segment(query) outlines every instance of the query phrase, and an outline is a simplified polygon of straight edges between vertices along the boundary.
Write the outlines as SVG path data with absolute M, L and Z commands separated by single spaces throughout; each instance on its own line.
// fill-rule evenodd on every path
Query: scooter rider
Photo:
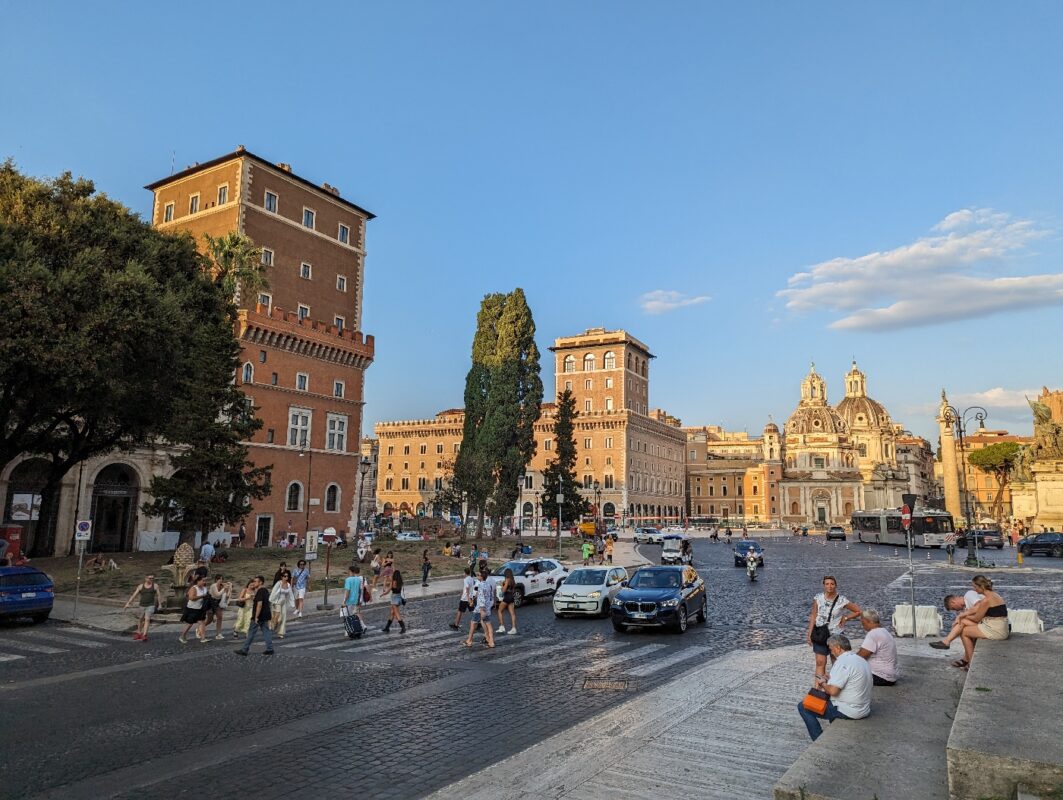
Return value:
M 747 551 L 746 561 L 747 565 L 747 574 L 751 580 L 755 580 L 758 563 L 758 559 L 755 551 L 751 546 Z

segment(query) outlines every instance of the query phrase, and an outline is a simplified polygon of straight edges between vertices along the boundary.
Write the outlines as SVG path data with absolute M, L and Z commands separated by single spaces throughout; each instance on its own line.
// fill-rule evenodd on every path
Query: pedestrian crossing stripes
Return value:
M 607 658 L 588 665 L 584 667 L 584 671 L 596 671 L 609 670 L 620 664 L 645 656 L 666 648 L 667 645 L 655 644 L 639 647 L 631 651 Z
M 10 662 L 27 658 L 26 654 L 49 655 L 57 655 L 83 649 L 96 649 L 105 648 L 122 640 L 110 634 L 75 628 L 61 628 L 62 633 L 36 629 L 20 630 L 9 636 L 0 637 L 0 662 Z
M 710 653 L 709 648 L 701 647 L 688 647 L 669 656 L 657 659 L 647 665 L 637 667 L 627 670 L 627 674 L 636 677 L 643 677 L 678 663 Z
M 64 644 L 82 647 L 99 648 L 107 647 L 109 643 L 86 639 L 82 640 L 73 639 L 66 635 L 60 635 L 48 632 L 36 630 L 23 635 L 31 635 L 36 638 L 41 638 L 47 640 L 60 642 Z

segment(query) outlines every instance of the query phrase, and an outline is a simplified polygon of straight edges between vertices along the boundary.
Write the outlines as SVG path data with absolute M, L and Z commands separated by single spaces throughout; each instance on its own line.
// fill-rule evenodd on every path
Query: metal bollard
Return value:
M 931 560 L 931 554 L 928 550 L 927 555 L 927 559 L 928 561 Z
M 894 549 L 893 554 L 894 557 L 898 557 L 898 550 L 896 549 Z
M 869 544 L 868 546 L 868 552 L 870 553 L 872 550 L 872 548 Z

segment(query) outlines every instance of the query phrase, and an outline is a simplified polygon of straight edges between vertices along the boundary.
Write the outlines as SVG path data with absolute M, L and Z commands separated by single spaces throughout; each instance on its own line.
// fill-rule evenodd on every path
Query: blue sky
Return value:
M 244 146 L 313 180 L 337 184 L 346 197 L 379 214 L 369 226 L 365 330 L 377 336 L 377 361 L 369 372 L 365 422 L 424 417 L 460 403 L 476 309 L 483 293 L 523 286 L 533 307 L 543 353 L 554 338 L 598 325 L 631 330 L 656 352 L 650 400 L 691 423 L 759 431 L 769 414 L 782 421 L 796 404 L 800 381 L 813 357 L 836 402 L 852 356 L 869 375 L 869 392 L 913 431 L 936 436 L 931 414 L 943 385 L 961 402 L 985 401 L 992 426 L 1029 431 L 1023 393 L 1063 385 L 1059 334 L 1063 302 L 1063 47 L 1063 8 L 1055 3 L 424 3 L 234 3 L 132 4 L 110 14 L 88 4 L 0 2 L 0 156 L 39 176 L 72 170 L 146 215 L 151 203 L 143 184 L 184 166 Z

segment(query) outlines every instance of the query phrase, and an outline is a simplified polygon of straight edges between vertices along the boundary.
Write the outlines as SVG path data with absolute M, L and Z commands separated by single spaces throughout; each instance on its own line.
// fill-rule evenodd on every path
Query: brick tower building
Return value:
M 245 545 L 274 543 L 289 533 L 301 539 L 307 530 L 350 529 L 355 514 L 365 374 L 374 357 L 374 338 L 361 332 L 364 283 L 365 225 L 374 215 L 340 196 L 339 190 L 326 183 L 317 185 L 294 174 L 288 164 L 274 164 L 242 148 L 147 185 L 154 194 L 152 223 L 163 230 L 188 230 L 202 249 L 205 233 L 216 237 L 235 230 L 249 237 L 262 251 L 270 288 L 256 298 L 241 298 L 237 334 L 242 351 L 236 380 L 257 408 L 264 425 L 249 444 L 251 460 L 258 465 L 273 464 L 273 494 L 257 503 L 248 518 Z

